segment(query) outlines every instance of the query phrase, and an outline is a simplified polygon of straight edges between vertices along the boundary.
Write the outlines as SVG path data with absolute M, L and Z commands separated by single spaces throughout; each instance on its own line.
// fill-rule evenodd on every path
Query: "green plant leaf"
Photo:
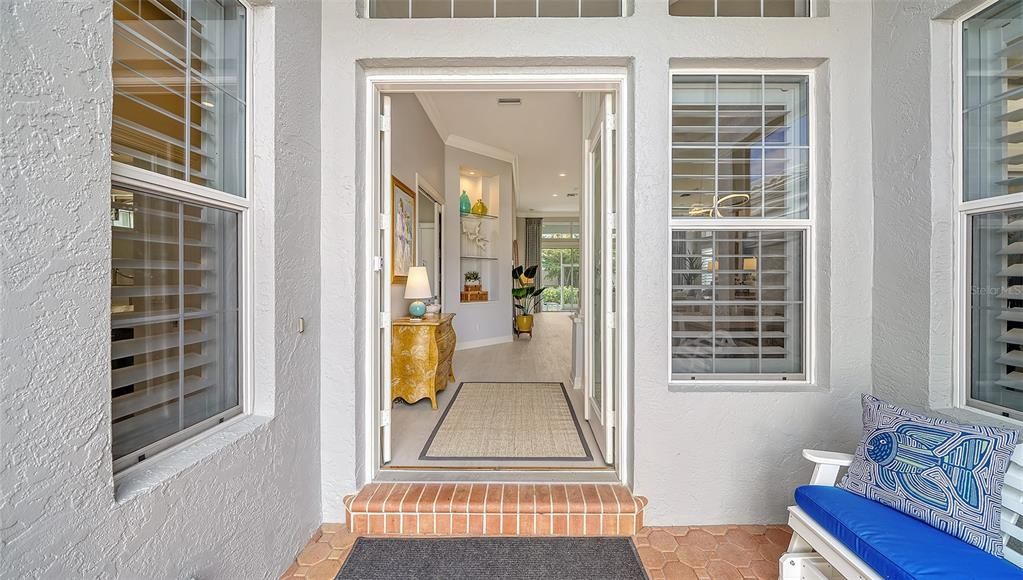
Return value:
M 516 266 L 513 270 L 512 274 L 513 280 L 518 280 L 523 271 L 523 267 L 521 266 Z
M 511 291 L 514 299 L 521 300 L 529 297 L 535 287 L 529 286 L 525 287 L 515 288 Z
M 535 278 L 536 272 L 538 268 L 538 265 L 532 265 L 525 269 L 524 274 L 527 278 Z

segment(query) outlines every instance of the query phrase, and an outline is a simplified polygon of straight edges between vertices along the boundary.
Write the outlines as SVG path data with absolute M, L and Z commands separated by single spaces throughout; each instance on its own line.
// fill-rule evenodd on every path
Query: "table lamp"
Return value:
M 432 297 L 426 266 L 414 266 L 410 268 L 406 283 L 404 298 L 414 300 L 409 307 L 409 313 L 411 318 L 415 320 L 421 320 L 426 311 L 426 306 L 422 300 L 423 299 Z

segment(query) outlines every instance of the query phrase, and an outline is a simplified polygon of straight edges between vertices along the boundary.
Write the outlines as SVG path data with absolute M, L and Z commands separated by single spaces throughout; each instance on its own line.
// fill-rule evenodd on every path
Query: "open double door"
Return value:
M 614 96 L 609 94 L 599 94 L 597 114 L 585 145 L 584 195 L 581 209 L 582 301 L 584 332 L 584 416 L 592 431 L 606 463 L 612 466 L 616 456 L 615 425 L 620 382 L 619 360 L 618 285 L 621 274 L 617 261 L 618 208 L 616 165 Z M 377 94 L 376 143 L 373 162 L 376 175 L 375 226 L 372 237 L 372 268 L 374 276 L 372 294 L 376 316 L 374 322 L 373 382 L 379 391 L 375 401 L 380 438 L 380 459 L 383 464 L 391 462 L 391 372 L 390 368 L 391 334 L 390 288 L 391 274 L 391 155 L 390 96 Z

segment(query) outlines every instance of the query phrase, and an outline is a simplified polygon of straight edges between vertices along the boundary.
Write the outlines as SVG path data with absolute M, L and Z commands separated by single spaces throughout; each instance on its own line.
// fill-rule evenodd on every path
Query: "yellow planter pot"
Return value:
M 533 325 L 533 315 L 517 315 L 515 319 L 516 323 L 516 327 L 519 332 L 531 332 Z

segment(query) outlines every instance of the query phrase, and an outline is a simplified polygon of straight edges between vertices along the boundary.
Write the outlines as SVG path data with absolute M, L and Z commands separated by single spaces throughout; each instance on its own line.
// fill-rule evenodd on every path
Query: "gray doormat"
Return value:
M 648 580 L 631 538 L 621 537 L 573 537 L 569 538 L 517 537 L 475 537 L 471 538 L 358 538 L 335 580 L 457 579 L 516 580 Z

